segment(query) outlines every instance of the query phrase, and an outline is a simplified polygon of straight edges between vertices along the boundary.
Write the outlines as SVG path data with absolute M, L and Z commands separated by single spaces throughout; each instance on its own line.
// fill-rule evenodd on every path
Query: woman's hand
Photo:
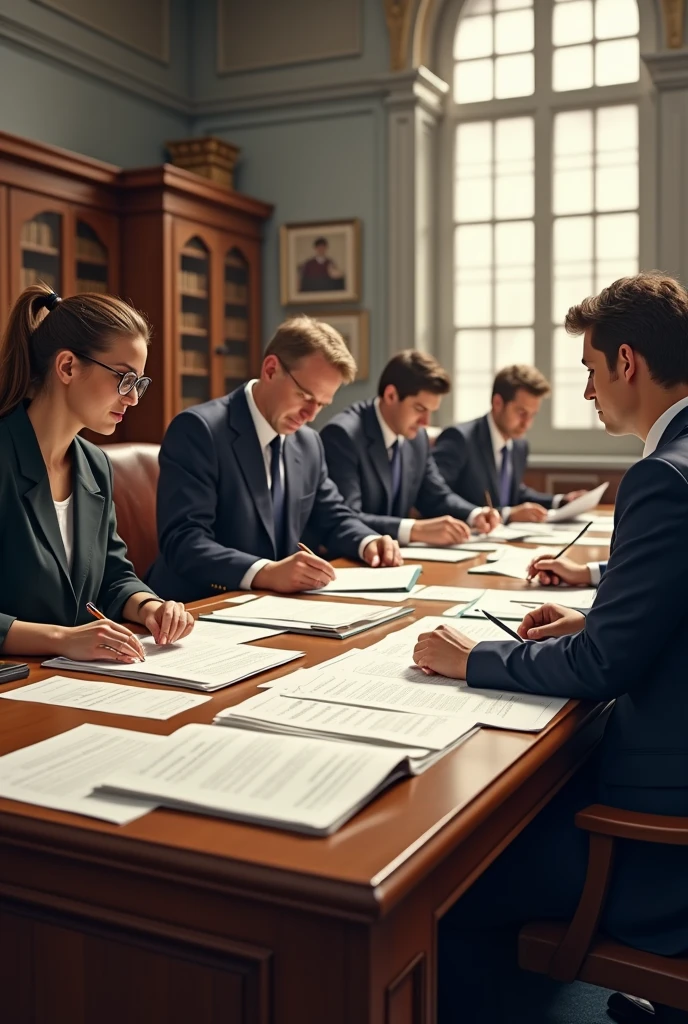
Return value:
M 78 661 L 110 660 L 129 664 L 145 660 L 145 653 L 138 637 L 123 625 L 107 619 L 101 619 L 76 627 L 59 627 L 57 637 L 56 654 Z
M 192 615 L 187 612 L 183 603 L 170 600 L 156 604 L 152 602 L 146 604 L 142 610 L 143 624 L 153 636 L 156 644 L 163 645 L 176 642 L 189 634 L 195 625 L 195 621 Z

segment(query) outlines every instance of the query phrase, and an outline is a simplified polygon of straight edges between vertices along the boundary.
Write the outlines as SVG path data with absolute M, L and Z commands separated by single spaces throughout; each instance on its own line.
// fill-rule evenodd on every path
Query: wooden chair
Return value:
M 576 814 L 576 826 L 590 832 L 590 847 L 586 881 L 572 922 L 539 921 L 527 924 L 519 934 L 519 964 L 523 969 L 545 974 L 562 982 L 582 981 L 594 985 L 620 991 L 688 1013 L 688 956 L 664 957 L 634 949 L 597 932 L 611 876 L 615 838 L 688 846 L 688 818 L 635 813 L 600 805 L 593 805 Z

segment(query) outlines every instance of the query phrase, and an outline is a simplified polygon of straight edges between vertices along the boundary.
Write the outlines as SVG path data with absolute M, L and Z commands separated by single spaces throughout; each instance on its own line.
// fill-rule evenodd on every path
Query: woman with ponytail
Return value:
M 142 316 L 122 301 L 107 295 L 85 294 L 62 300 L 45 285 L 26 288 L 13 307 L 0 346 L 0 656 L 62 655 L 79 660 L 105 659 L 129 663 L 143 659 L 143 648 L 133 632 L 120 623 L 124 620 L 145 625 L 159 644 L 171 643 L 190 632 L 194 621 L 181 603 L 161 600 L 137 578 L 117 530 L 112 495 L 112 467 L 103 451 L 77 435 L 84 427 L 104 435 L 112 434 L 130 407 L 142 398 L 151 380 L 143 375 L 150 332 Z M 106 617 L 93 621 L 86 604 L 93 603 Z

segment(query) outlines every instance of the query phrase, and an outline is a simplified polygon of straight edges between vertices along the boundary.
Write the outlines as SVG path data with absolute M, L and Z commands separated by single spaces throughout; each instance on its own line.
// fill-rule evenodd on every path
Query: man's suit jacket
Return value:
M 137 577 L 126 555 L 126 547 L 117 533 L 115 512 L 112 500 L 112 467 L 101 449 L 77 436 L 72 444 L 74 521 L 73 566 L 70 574 L 53 501 L 47 471 L 33 427 L 23 404 L 0 420 L 0 649 L 14 619 L 72 627 L 93 621 L 86 609 L 86 602 L 92 602 L 109 618 L 119 620 L 124 604 L 133 594 L 150 590 Z
M 471 421 L 454 425 L 444 430 L 437 439 L 433 452 L 437 466 L 449 487 L 468 501 L 483 505 L 485 501 L 485 491 L 489 491 L 494 507 L 500 507 L 499 486 L 499 471 L 496 465 L 487 415 Z M 529 501 L 537 503 L 548 509 L 552 507 L 553 495 L 539 492 L 525 485 L 522 480 L 527 466 L 529 446 L 525 439 L 513 441 L 512 456 L 513 469 L 510 498 L 506 505 L 513 506 Z
M 600 747 L 599 800 L 619 807 L 653 813 L 688 815 L 688 547 L 688 410 L 681 410 L 668 425 L 655 452 L 629 468 L 618 490 L 610 558 L 583 630 L 574 636 L 522 644 L 482 642 L 469 654 L 467 676 L 471 686 L 603 701 L 616 699 Z M 644 948 L 667 954 L 688 948 L 688 849 L 628 843 L 619 860 L 619 881 L 611 892 L 610 912 L 620 936 Z M 666 909 L 658 923 L 659 906 Z
M 484 498 L 472 504 L 450 490 L 439 474 L 430 450 L 426 430 L 420 429 L 415 439 L 405 439 L 400 449 L 401 465 L 401 485 L 393 516 L 388 514 L 392 487 L 391 466 L 373 402 L 361 401 L 342 411 L 323 427 L 321 434 L 330 475 L 350 507 L 373 529 L 397 537 L 400 519 L 407 517 L 411 508 L 416 507 L 424 519 L 448 514 L 465 521 L 476 504 L 483 506 Z
M 222 591 L 237 589 L 248 568 L 259 559 L 276 559 L 272 502 L 262 453 L 243 386 L 227 396 L 187 409 L 171 421 L 161 446 L 157 509 L 160 554 L 148 575 L 148 581 L 163 597 L 191 601 Z M 372 533 L 348 509 L 328 475 L 321 440 L 314 430 L 302 428 L 283 441 L 287 521 L 285 529 L 288 553 L 294 553 L 307 525 L 333 555 L 357 559 L 360 542 Z

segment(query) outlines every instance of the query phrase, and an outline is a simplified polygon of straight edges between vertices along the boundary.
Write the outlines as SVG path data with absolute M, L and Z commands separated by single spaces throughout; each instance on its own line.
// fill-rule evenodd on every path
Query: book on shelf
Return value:
M 35 245 L 47 248 L 55 248 L 56 244 L 51 226 L 46 222 L 35 220 L 24 222 L 21 232 L 21 242 L 31 245 Z
M 100 243 L 92 239 L 77 235 L 76 240 L 76 257 L 79 262 L 91 262 L 101 263 L 106 261 L 106 250 Z
M 181 290 L 186 291 L 206 292 L 207 288 L 207 275 L 184 270 L 179 271 L 179 281 Z
M 20 271 L 20 281 L 22 289 L 38 283 L 43 283 L 54 289 L 55 287 L 56 279 L 53 274 L 37 270 L 38 269 L 27 267 L 22 267 Z
M 225 317 L 225 338 L 232 340 L 244 341 L 248 339 L 248 321 L 246 318 L 232 317 Z

